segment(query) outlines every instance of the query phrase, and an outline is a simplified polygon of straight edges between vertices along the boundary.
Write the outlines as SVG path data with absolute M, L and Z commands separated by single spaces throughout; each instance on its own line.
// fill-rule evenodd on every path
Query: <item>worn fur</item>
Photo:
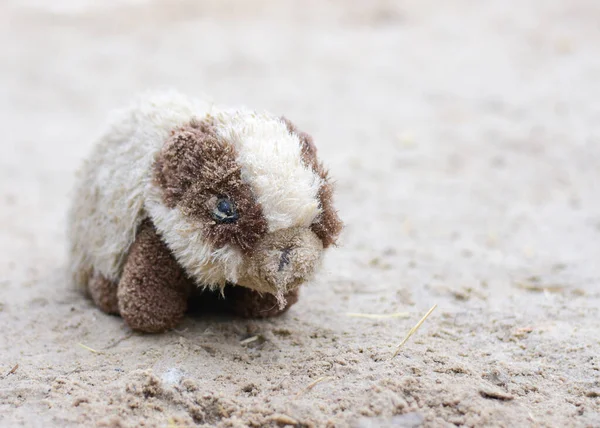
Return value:
M 282 119 L 290 133 L 297 136 L 301 145 L 301 151 L 303 162 L 313 170 L 321 179 L 321 186 L 317 195 L 320 203 L 321 212 L 315 221 L 311 225 L 311 229 L 322 241 L 324 248 L 327 248 L 335 243 L 343 225 L 337 214 L 333 206 L 333 186 L 329 179 L 327 170 L 322 163 L 318 160 L 316 147 L 311 136 L 305 132 L 299 131 L 293 123 L 283 116 Z
M 128 293 L 140 299 L 152 286 L 134 287 L 127 278 L 139 278 L 156 285 L 158 281 L 140 274 L 145 268 L 149 275 L 161 276 L 152 263 L 142 263 L 153 251 L 139 249 L 148 246 L 137 241 L 147 240 L 148 228 L 152 228 L 155 245 L 160 240 L 164 261 L 167 253 L 171 260 L 191 282 L 201 287 L 223 290 L 227 284 L 235 284 L 274 296 L 282 310 L 286 305 L 285 298 L 301 283 L 310 278 L 320 261 L 322 250 L 335 242 L 342 226 L 331 202 L 331 186 L 326 171 L 317 159 L 315 146 L 309 136 L 299 131 L 286 119 L 244 109 L 230 110 L 193 100 L 176 93 L 166 93 L 141 97 L 129 107 L 117 113 L 81 170 L 69 221 L 71 267 L 74 281 L 83 288 L 89 287 L 94 300 L 107 312 L 115 312 L 112 290 L 117 286 L 119 311 L 126 318 L 133 319 L 126 307 L 136 307 Z M 232 200 L 239 217 L 235 222 L 216 222 L 212 214 L 219 200 Z M 145 330 L 161 329 L 151 326 Z
M 176 326 L 182 319 L 187 309 L 187 302 L 190 292 L 189 281 L 184 272 L 149 221 L 145 221 L 140 228 L 139 234 L 131 248 L 118 288 L 117 296 L 119 313 L 131 328 L 151 333 L 163 331 Z
M 141 98 L 126 109 L 116 112 L 103 136 L 99 140 L 80 171 L 69 218 L 69 231 L 71 267 L 75 283 L 85 288 L 93 272 L 100 274 L 111 281 L 118 282 L 128 250 L 135 238 L 136 231 L 147 214 L 149 194 L 152 190 L 151 173 L 156 154 L 170 135 L 171 130 L 183 125 L 195 115 L 210 110 L 210 106 L 197 103 L 175 93 L 168 93 Z M 214 253 L 211 265 L 218 265 L 222 258 Z M 236 258 L 234 254 L 222 250 L 224 258 Z M 213 252 L 210 248 L 206 248 L 207 259 Z
M 214 125 L 205 120 L 200 122 L 196 121 L 174 132 L 161 151 L 155 163 L 155 177 L 157 185 L 162 188 L 164 204 L 171 208 L 178 207 L 196 227 L 201 228 L 205 238 L 215 249 L 229 244 L 238 247 L 241 251 L 246 253 L 252 250 L 255 245 L 267 232 L 267 222 L 260 204 L 256 201 L 251 186 L 241 178 L 242 165 L 237 162 L 235 148 L 229 142 L 218 137 Z M 220 197 L 228 197 L 235 201 L 235 208 L 239 217 L 237 221 L 215 227 L 212 211 Z

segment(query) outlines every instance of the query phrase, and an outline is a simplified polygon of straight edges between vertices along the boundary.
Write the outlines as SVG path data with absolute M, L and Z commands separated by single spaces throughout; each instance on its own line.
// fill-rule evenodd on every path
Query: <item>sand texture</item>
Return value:
M 286 1 L 8 0 L 0 3 L 0 127 L 0 427 L 190 427 L 413 427 L 480 426 L 517 427 L 599 427 L 600 421 L 600 4 L 597 0 L 467 1 Z M 346 225 L 340 247 L 329 252 L 319 276 L 302 290 L 300 302 L 281 318 L 258 322 L 199 313 L 187 317 L 179 329 L 160 335 L 133 334 L 118 317 L 107 316 L 67 286 L 65 219 L 75 172 L 111 111 L 142 90 L 169 87 L 225 105 L 244 105 L 283 114 L 312 135 L 337 184 L 337 206 Z M 437 308 L 392 360 L 396 345 L 435 303 Z M 348 312 L 374 314 L 406 312 L 408 316 L 379 319 L 349 316 Z

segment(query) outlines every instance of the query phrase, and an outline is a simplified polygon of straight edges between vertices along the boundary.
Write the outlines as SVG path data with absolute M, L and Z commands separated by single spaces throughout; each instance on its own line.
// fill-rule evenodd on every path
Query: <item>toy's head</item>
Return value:
M 186 126 L 175 129 L 154 162 L 152 187 L 156 198 L 148 204 L 150 217 L 177 259 L 191 277 L 204 286 L 222 287 L 228 282 L 281 297 L 312 276 L 319 264 L 324 249 L 334 244 L 343 225 L 332 205 L 332 186 L 325 170 L 317 158 L 316 149 L 310 136 L 299 131 L 286 119 L 245 111 L 223 111 L 190 121 Z

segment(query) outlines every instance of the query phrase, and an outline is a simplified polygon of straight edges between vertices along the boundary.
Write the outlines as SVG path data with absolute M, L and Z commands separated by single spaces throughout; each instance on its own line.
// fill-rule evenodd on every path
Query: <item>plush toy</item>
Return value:
M 332 187 L 327 172 L 317 158 L 316 149 L 310 136 L 297 130 L 287 119 L 244 109 L 222 109 L 172 92 L 141 97 L 130 107 L 117 113 L 80 171 L 69 220 L 70 260 L 74 281 L 89 294 L 98 307 L 106 313 L 119 314 L 133 330 L 159 332 L 175 327 L 183 318 L 190 299 L 203 297 L 196 290 L 211 290 L 220 294 L 236 314 L 246 317 L 267 317 L 282 313 L 297 301 L 299 285 L 310 279 L 319 265 L 323 250 L 335 243 L 342 225 L 332 204 Z

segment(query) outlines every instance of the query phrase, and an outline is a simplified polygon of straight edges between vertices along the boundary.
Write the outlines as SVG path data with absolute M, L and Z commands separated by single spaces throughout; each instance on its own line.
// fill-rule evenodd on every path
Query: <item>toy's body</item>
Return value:
M 309 136 L 298 131 L 285 119 L 243 110 L 221 110 L 211 105 L 199 103 L 176 94 L 165 94 L 143 99 L 117 116 L 85 164 L 80 176 L 70 217 L 70 249 L 72 272 L 76 283 L 87 289 L 95 302 L 104 312 L 120 314 L 133 329 L 155 333 L 173 327 L 183 318 L 189 297 L 195 287 L 231 291 L 227 296 L 236 312 L 245 316 L 270 316 L 282 312 L 297 300 L 297 287 L 312 276 L 319 263 L 323 249 L 334 243 L 341 226 L 331 200 L 332 189 L 325 170 L 316 158 L 316 150 Z

